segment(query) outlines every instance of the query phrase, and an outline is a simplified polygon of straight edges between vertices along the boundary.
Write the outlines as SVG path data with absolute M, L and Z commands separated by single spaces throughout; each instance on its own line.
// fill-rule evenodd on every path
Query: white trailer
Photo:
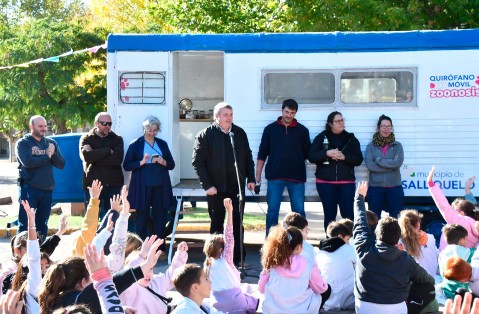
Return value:
M 376 32 L 360 33 L 232 34 L 201 35 L 197 34 L 161 35 L 112 34 L 108 38 L 107 65 L 108 110 L 113 120 L 113 130 L 124 137 L 126 149 L 130 141 L 142 134 L 141 124 L 146 115 L 153 114 L 162 121 L 162 130 L 159 136 L 168 142 L 177 166 L 171 173 L 175 194 L 192 198 L 204 196 L 191 165 L 192 148 L 196 132 L 213 122 L 209 117 L 215 104 L 224 100 L 234 107 L 234 123 L 246 129 L 255 160 L 264 127 L 281 115 L 281 102 L 287 98 L 295 98 L 299 102 L 298 120 L 310 129 L 311 139 L 324 129 L 326 117 L 332 111 L 341 111 L 346 121 L 346 129 L 356 135 L 364 152 L 373 135 L 378 117 L 384 113 L 393 119 L 396 139 L 404 145 L 405 159 L 402 172 L 406 202 L 431 201 L 427 189 L 426 178 L 431 165 L 436 165 L 436 180 L 442 187 L 447 196 L 461 196 L 464 192 L 464 183 L 467 178 L 479 174 L 479 30 L 450 30 L 444 31 Z M 318 200 L 314 177 L 315 165 L 308 164 L 306 194 L 308 200 Z M 187 97 L 193 104 L 192 112 L 182 112 L 177 104 Z M 355 170 L 358 180 L 367 179 L 367 168 L 363 164 Z M 472 191 L 479 195 L 477 181 Z M 265 187 L 260 194 L 265 196 Z

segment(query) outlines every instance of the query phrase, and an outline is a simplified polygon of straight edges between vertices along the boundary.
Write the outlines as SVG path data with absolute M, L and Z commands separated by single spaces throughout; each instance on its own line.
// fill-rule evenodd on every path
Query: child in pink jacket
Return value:
M 165 273 L 154 274 L 152 268 L 147 272 L 144 277 L 132 285 L 119 295 L 123 305 L 129 306 L 136 309 L 137 313 L 148 314 L 167 314 L 167 306 L 158 295 L 166 298 L 166 292 L 173 288 L 173 274 L 176 269 L 182 266 L 186 263 L 188 256 L 187 252 L 188 248 L 186 242 L 181 242 L 178 246 L 175 254 L 173 258 L 172 263 Z M 150 238 L 145 239 L 140 253 L 135 257 L 135 253 L 130 254 L 128 263 L 129 267 L 135 267 L 145 260 L 145 253 L 149 251 L 151 246 L 156 238 L 154 235 Z
M 471 203 L 472 206 L 467 206 L 468 201 L 464 201 L 465 205 L 456 210 L 450 205 L 440 188 L 434 184 L 433 179 L 434 171 L 435 167 L 433 166 L 429 174 L 427 179 L 430 193 L 443 217 L 448 224 L 458 224 L 464 227 L 468 233 L 465 246 L 468 248 L 476 248 L 479 242 L 479 222 L 477 221 L 476 214 L 474 211 L 474 204 Z M 441 241 L 439 250 L 443 250 L 447 244 L 441 236 Z
M 296 313 L 317 314 L 331 294 L 331 288 L 324 280 L 316 264 L 311 265 L 305 257 L 301 256 L 302 249 L 303 237 L 300 230 L 295 227 L 289 227 L 286 229 L 280 226 L 271 227 L 267 240 L 262 249 L 262 262 L 263 270 L 260 275 L 258 285 L 260 292 L 264 294 L 263 313 Z

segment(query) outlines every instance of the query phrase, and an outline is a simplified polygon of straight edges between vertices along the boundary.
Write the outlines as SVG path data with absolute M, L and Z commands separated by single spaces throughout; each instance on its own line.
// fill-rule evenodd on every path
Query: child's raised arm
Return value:
M 473 203 L 474 204 L 476 204 L 476 200 L 473 194 L 470 189 L 471 189 L 472 185 L 473 185 L 476 178 L 476 176 L 473 176 L 466 181 L 465 186 L 465 199 Z
M 98 222 L 99 208 L 100 202 L 99 197 L 103 187 L 99 180 L 94 180 L 91 187 L 88 187 L 90 194 L 90 201 L 84 218 L 82 224 L 80 235 L 74 239 L 73 255 L 78 255 L 82 256 L 84 253 L 84 249 L 86 245 L 91 243 L 95 235 L 98 226 Z
M 27 253 L 27 258 L 29 270 L 27 277 L 27 293 L 36 298 L 38 297 L 39 287 L 40 283 L 42 279 L 41 274 L 41 260 L 40 247 L 37 235 L 35 224 L 35 210 L 29 206 L 29 202 L 25 200 L 21 200 L 22 204 L 24 208 L 28 218 L 28 230 Z
M 233 207 L 232 200 L 229 198 L 225 198 L 224 201 L 224 205 L 226 210 L 227 216 L 227 224 L 228 224 L 232 225 L 233 221 L 233 216 L 232 211 L 233 213 Z
M 118 293 L 115 284 L 113 283 L 111 274 L 109 270 L 102 249 L 99 255 L 94 245 L 87 244 L 87 245 L 84 251 L 85 255 L 85 263 L 92 279 L 94 287 L 97 292 L 101 307 L 103 313 L 124 313 Z
M 224 231 L 224 239 L 225 243 L 223 252 L 221 255 L 230 265 L 234 267 L 233 260 L 234 247 L 233 224 L 233 206 L 232 201 L 229 197 L 224 199 L 224 204 L 226 211 L 226 225 Z
M 120 215 L 116 223 L 116 227 L 113 234 L 112 243 L 110 246 L 110 254 L 108 257 L 108 265 L 111 271 L 115 272 L 121 269 L 123 265 L 125 257 L 125 251 L 127 235 L 128 227 L 128 220 L 130 216 L 130 204 L 127 199 L 128 191 L 125 184 L 122 189 L 121 197 L 122 203 Z

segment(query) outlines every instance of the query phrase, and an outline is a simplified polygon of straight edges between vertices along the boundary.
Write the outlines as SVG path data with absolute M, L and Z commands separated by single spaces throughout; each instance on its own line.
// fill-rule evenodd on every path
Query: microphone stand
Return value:
M 237 181 L 239 192 L 238 196 L 239 202 L 240 226 L 240 268 L 240 274 L 241 280 L 248 276 L 245 270 L 244 263 L 244 244 L 243 223 L 244 201 L 244 192 L 241 185 L 240 175 L 238 165 L 237 158 L 234 141 L 234 132 L 229 132 L 233 153 L 234 160 L 234 164 L 236 172 Z

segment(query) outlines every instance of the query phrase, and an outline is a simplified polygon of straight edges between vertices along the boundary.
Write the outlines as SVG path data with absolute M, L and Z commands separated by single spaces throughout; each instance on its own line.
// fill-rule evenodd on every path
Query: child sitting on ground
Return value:
M 250 285 L 240 283 L 240 274 L 233 263 L 233 251 L 234 247 L 233 226 L 233 207 L 231 199 L 225 197 L 224 204 L 226 211 L 226 220 L 225 235 L 213 234 L 205 243 L 203 251 L 206 256 L 205 265 L 205 269 L 210 279 L 212 288 L 211 305 L 218 310 L 225 312 L 245 313 L 256 313 L 259 303 L 259 299 L 252 295 L 252 290 Z
M 441 282 L 441 287 L 445 297 L 449 299 L 454 299 L 455 294 L 458 289 L 462 289 L 469 290 L 469 283 L 471 279 L 472 273 L 472 269 L 471 265 L 460 257 L 455 256 L 449 258 L 446 262 L 443 269 L 444 279 L 442 283 Z
M 283 227 L 286 228 L 291 226 L 297 228 L 301 231 L 303 238 L 303 249 L 301 255 L 308 259 L 312 265 L 315 261 L 316 253 L 313 246 L 307 242 L 308 234 L 308 221 L 304 217 L 299 214 L 295 212 L 290 212 L 284 217 L 283 222 Z
M 332 292 L 330 298 L 324 303 L 324 310 L 347 310 L 354 309 L 354 296 L 353 292 L 354 286 L 354 270 L 356 262 L 356 254 L 353 247 L 348 244 L 353 232 L 346 224 L 333 221 L 327 226 L 327 233 L 329 238 L 320 241 L 319 248 L 319 252 L 316 258 L 316 262 L 321 272 L 324 279 L 331 287 Z
M 438 268 L 438 258 L 439 252 L 435 244 L 435 240 L 434 236 L 421 230 L 421 218 L 419 214 L 416 210 L 408 209 L 400 212 L 399 215 L 398 220 L 401 230 L 401 237 L 399 247 L 407 252 L 433 277 L 437 274 Z
M 476 249 L 477 248 L 466 248 L 465 246 L 468 233 L 466 229 L 460 225 L 456 224 L 448 224 L 443 227 L 442 232 L 446 241 L 447 245 L 440 253 L 438 258 L 440 274 L 443 276 L 443 271 L 447 260 L 451 257 L 459 257 L 464 260 L 468 263 L 470 263 Z
M 186 263 L 188 256 L 188 247 L 185 241 L 178 244 L 176 253 L 172 259 L 172 263 L 165 273 L 154 274 L 153 269 L 149 269 L 147 273 L 144 274 L 144 278 L 139 280 L 119 295 L 123 305 L 130 306 L 136 309 L 140 313 L 154 313 L 163 314 L 167 313 L 166 293 L 173 288 L 173 284 L 172 280 L 174 271 L 178 268 Z M 126 263 L 130 269 L 137 266 L 145 260 L 150 250 L 156 239 L 156 234 L 150 238 L 146 238 L 143 244 L 141 252 L 137 253 L 131 253 Z M 164 241 L 160 239 L 160 245 Z
M 468 248 L 473 248 L 477 246 L 479 242 L 479 222 L 477 221 L 479 217 L 479 213 L 475 211 L 475 205 L 468 201 L 463 201 L 457 204 L 458 207 L 454 208 L 449 204 L 440 187 L 435 185 L 433 179 L 435 167 L 433 166 L 428 175 L 427 181 L 429 187 L 429 191 L 434 201 L 445 221 L 449 224 L 458 224 L 464 227 L 468 233 L 465 246 Z M 441 240 L 439 250 L 443 250 L 446 244 L 442 236 Z
M 211 283 L 206 272 L 198 264 L 185 264 L 176 270 L 173 277 L 173 283 L 176 289 L 183 297 L 172 314 L 202 314 L 209 313 L 209 314 L 222 313 L 213 308 L 209 308 L 201 303 L 210 296 L 211 288 Z
M 289 227 L 286 229 L 280 226 L 271 227 L 269 234 L 263 247 L 261 260 L 263 268 L 258 284 L 260 292 L 264 294 L 263 313 L 318 313 L 331 294 L 331 288 L 324 280 L 318 268 L 314 263 L 312 267 L 305 257 L 301 256 L 303 238 L 300 230 L 294 227 Z

